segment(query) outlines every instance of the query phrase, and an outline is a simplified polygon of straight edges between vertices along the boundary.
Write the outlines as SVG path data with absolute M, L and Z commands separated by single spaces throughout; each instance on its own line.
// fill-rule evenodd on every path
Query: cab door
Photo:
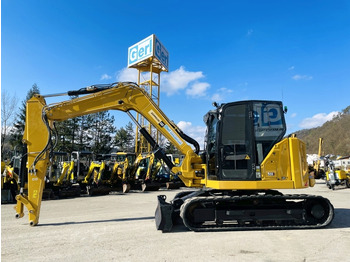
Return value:
M 254 119 L 252 107 L 252 103 L 248 101 L 246 102 L 238 102 L 225 104 L 222 109 L 221 118 L 219 122 L 218 153 L 218 165 L 219 163 L 218 179 L 223 180 L 234 180 L 238 181 L 245 180 L 250 181 L 257 180 L 255 170 L 256 163 L 255 162 L 255 147 L 253 123 Z

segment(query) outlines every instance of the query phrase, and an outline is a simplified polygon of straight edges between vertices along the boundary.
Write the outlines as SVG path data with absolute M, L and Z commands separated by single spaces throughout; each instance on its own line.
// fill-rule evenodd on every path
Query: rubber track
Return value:
M 272 230 L 295 229 L 314 229 L 321 228 L 325 227 L 331 223 L 334 217 L 334 210 L 333 206 L 328 199 L 322 197 L 322 196 L 309 195 L 299 194 L 301 195 L 294 194 L 292 195 L 264 195 L 230 196 L 205 196 L 193 197 L 186 200 L 181 206 L 180 211 L 180 215 L 183 221 L 184 225 L 188 228 L 193 231 L 201 232 L 212 231 L 223 231 L 256 230 Z M 211 203 L 221 201 L 227 201 L 248 200 L 252 200 L 254 199 L 290 200 L 311 200 L 313 199 L 326 201 L 324 202 L 328 204 L 329 210 L 328 218 L 326 219 L 324 223 L 312 225 L 313 224 L 303 224 L 281 225 L 276 223 L 275 225 L 260 225 L 256 224 L 252 225 L 251 224 L 245 225 L 235 224 L 231 224 L 227 226 L 223 225 L 202 225 L 198 227 L 190 222 L 185 214 L 188 208 L 192 204 L 196 202 L 205 203 Z

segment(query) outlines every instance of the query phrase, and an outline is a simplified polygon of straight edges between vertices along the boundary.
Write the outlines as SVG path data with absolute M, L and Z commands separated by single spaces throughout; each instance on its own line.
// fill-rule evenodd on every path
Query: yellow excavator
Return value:
M 123 193 L 127 193 L 130 189 L 130 185 L 127 181 L 130 173 L 133 169 L 134 168 L 133 164 L 136 158 L 136 154 L 135 153 L 127 152 L 117 152 L 111 154 L 111 170 L 108 182 L 112 187 L 117 189 L 121 185 Z
M 162 165 L 160 161 L 156 158 L 153 152 L 147 153 L 142 153 L 138 155 L 136 159 L 134 164 L 134 168 L 130 175 L 131 175 L 130 180 L 134 180 L 134 184 L 138 184 L 141 188 L 142 191 L 157 191 L 162 186 L 157 175 Z
M 318 155 L 318 156 L 317 160 L 313 162 L 313 165 L 309 167 L 309 171 L 310 173 L 313 172 L 315 179 L 318 179 L 325 178 L 325 173 L 324 168 L 321 168 L 321 157 L 324 155 L 323 150 L 323 145 L 324 141 L 323 138 L 319 138 Z
M 161 110 L 153 101 L 147 92 L 134 83 L 128 82 L 120 82 L 107 85 L 95 85 L 66 93 L 71 96 L 85 95 L 47 106 L 44 95 L 36 95 L 27 102 L 25 131 L 23 141 L 27 147 L 27 162 L 28 174 L 20 173 L 28 176 L 28 196 L 21 190 L 17 197 L 16 218 L 24 217 L 24 206 L 28 209 L 29 225 L 38 225 L 45 174 L 50 162 L 50 155 L 57 140 L 54 127 L 55 122 L 79 116 L 107 110 L 118 110 L 126 112 L 139 128 L 141 133 L 150 144 L 156 157 L 163 160 L 182 181 L 188 187 L 198 189 L 181 192 L 171 201 L 167 203 L 165 195 L 158 196 L 158 204 L 155 215 L 156 228 L 164 232 L 171 231 L 174 222 L 181 218 L 182 223 L 191 230 L 198 231 L 260 229 L 320 228 L 330 224 L 334 216 L 334 208 L 328 199 L 318 196 L 293 194 L 285 196 L 276 189 L 296 189 L 307 188 L 314 185 L 315 181 L 308 173 L 305 144 L 294 136 L 284 138 L 286 127 L 282 103 L 278 101 L 267 101 L 255 100 L 235 102 L 217 105 L 203 117 L 207 127 L 205 149 L 201 154 L 198 142 L 183 133 Z M 174 165 L 148 132 L 138 124 L 131 111 L 136 111 L 142 115 L 185 156 L 179 166 Z

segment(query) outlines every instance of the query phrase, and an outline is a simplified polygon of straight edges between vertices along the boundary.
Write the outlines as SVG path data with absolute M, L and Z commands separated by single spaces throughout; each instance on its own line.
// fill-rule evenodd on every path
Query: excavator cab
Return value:
M 260 169 L 260 165 L 275 144 L 281 140 L 285 134 L 286 130 L 286 126 L 284 118 L 284 114 L 281 102 L 273 101 L 244 101 L 225 104 L 215 110 L 209 112 L 205 115 L 204 120 L 207 125 L 206 147 L 208 172 L 208 179 L 215 180 L 250 181 L 261 180 Z

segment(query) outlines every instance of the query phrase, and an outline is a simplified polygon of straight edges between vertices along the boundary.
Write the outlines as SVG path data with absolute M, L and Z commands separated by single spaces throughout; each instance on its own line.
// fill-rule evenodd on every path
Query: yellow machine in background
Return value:
M 118 152 L 111 155 L 114 162 L 110 179 L 110 184 L 115 184 L 121 181 L 122 185 L 123 193 L 128 193 L 132 189 L 146 191 L 153 191 L 157 190 L 163 185 L 167 187 L 167 189 L 173 189 L 178 188 L 182 184 L 176 183 L 178 184 L 170 183 L 174 180 L 170 174 L 170 170 L 165 168 L 165 164 L 160 160 L 158 160 L 152 152 L 140 154 L 136 157 L 135 153 Z M 171 161 L 180 162 L 180 156 L 167 155 Z
M 18 191 L 19 187 L 18 183 L 19 181 L 19 177 L 14 170 L 14 167 L 9 166 L 11 165 L 6 165 L 3 161 L 4 165 L 2 166 L 1 181 L 1 203 L 9 203 L 15 201 L 15 197 Z
M 123 193 L 125 193 L 129 192 L 131 187 L 129 181 L 130 176 L 131 178 L 131 173 L 133 173 L 136 158 L 136 154 L 135 153 L 125 152 L 118 152 L 116 153 L 112 153 L 111 156 L 112 163 L 114 162 L 109 180 L 109 182 L 112 186 L 113 187 L 119 187 L 119 184 L 121 184 Z
M 69 169 L 70 164 L 69 157 L 69 153 L 63 152 L 53 152 L 53 154 L 51 157 L 51 164 L 48 169 L 47 172 L 47 179 L 50 184 L 57 185 L 61 185 L 65 179 L 66 177 L 67 170 Z
M 76 197 L 80 196 L 80 186 L 74 182 L 75 162 L 73 159 L 69 160 L 69 154 L 61 152 L 54 152 L 53 157 L 51 161 L 51 165 L 49 166 L 48 177 L 48 183 L 45 184 L 45 187 L 48 191 L 50 188 L 53 192 L 54 197 L 59 198 Z
M 71 161 L 65 161 L 61 163 L 61 171 L 60 175 L 56 181 L 57 182 L 53 185 L 56 186 L 62 186 L 64 182 L 69 183 L 70 183 L 71 180 L 74 179 L 74 162 L 73 160 Z
M 274 189 L 292 189 L 307 188 L 314 183 L 313 177 L 309 177 L 306 156 L 305 144 L 296 137 L 283 138 L 286 131 L 282 102 L 254 100 L 223 104 L 208 112 L 204 119 L 207 126 L 206 144 L 203 153 L 199 152 L 199 144 L 185 134 L 165 115 L 144 90 L 134 83 L 121 82 L 108 85 L 99 85 L 68 92 L 68 95 L 86 95 L 51 105 L 47 105 L 43 96 L 37 94 L 27 102 L 27 109 L 25 133 L 23 140 L 28 149 L 28 195 L 22 194 L 17 195 L 16 218 L 23 217 L 24 205 L 29 211 L 29 225 L 38 225 L 45 173 L 50 162 L 49 152 L 53 150 L 53 142 L 56 138 L 53 126 L 53 121 L 61 121 L 78 116 L 108 110 L 118 110 L 126 112 L 135 123 L 139 125 L 130 111 L 135 111 L 141 114 L 183 154 L 184 158 L 179 166 L 174 165 L 147 131 L 139 126 L 140 132 L 150 144 L 156 157 L 163 160 L 187 187 L 198 188 L 178 195 L 168 204 L 164 196 L 158 196 L 158 206 L 156 210 L 156 227 L 164 232 L 171 230 L 174 222 L 179 216 L 186 227 L 195 231 L 226 230 L 274 228 L 319 228 L 328 225 L 333 219 L 334 211 L 330 202 L 323 197 L 303 195 L 284 195 Z
M 15 201 L 15 198 L 19 191 L 20 183 L 23 189 L 27 190 L 27 184 L 25 178 L 21 181 L 19 176 L 21 168 L 24 168 L 22 161 L 22 154 L 15 147 L 13 158 L 12 156 L 11 160 L 1 162 L 1 203 L 11 203 Z
M 314 161 L 312 168 L 311 167 L 310 172 L 313 172 L 315 178 L 317 179 L 324 178 L 325 176 L 325 172 L 323 168 L 321 168 L 321 157 L 324 155 L 323 150 L 323 145 L 324 141 L 323 138 L 319 138 L 318 155 L 318 157 L 316 161 Z
M 108 182 L 110 181 L 104 177 L 105 173 L 108 168 L 108 166 L 106 166 L 106 159 L 102 159 L 99 161 L 92 161 L 89 167 L 89 169 L 83 181 L 81 181 L 81 185 L 85 188 L 87 194 L 91 195 L 89 196 L 95 195 L 108 194 L 112 189 L 112 185 Z
M 156 159 L 154 154 L 151 152 L 149 153 L 143 153 L 138 155 L 135 162 L 133 171 L 131 174 L 130 180 L 134 179 L 134 183 L 139 184 L 141 187 L 142 191 L 154 191 L 158 190 L 161 186 L 159 178 L 158 173 L 162 165 L 160 161 Z
M 350 174 L 348 174 L 345 170 L 337 169 L 335 167 L 333 160 L 329 159 L 329 157 L 325 157 L 326 163 L 326 169 L 327 167 L 326 176 L 326 184 L 329 189 L 335 190 L 336 185 L 337 186 L 344 185 L 349 188 L 350 188 Z

